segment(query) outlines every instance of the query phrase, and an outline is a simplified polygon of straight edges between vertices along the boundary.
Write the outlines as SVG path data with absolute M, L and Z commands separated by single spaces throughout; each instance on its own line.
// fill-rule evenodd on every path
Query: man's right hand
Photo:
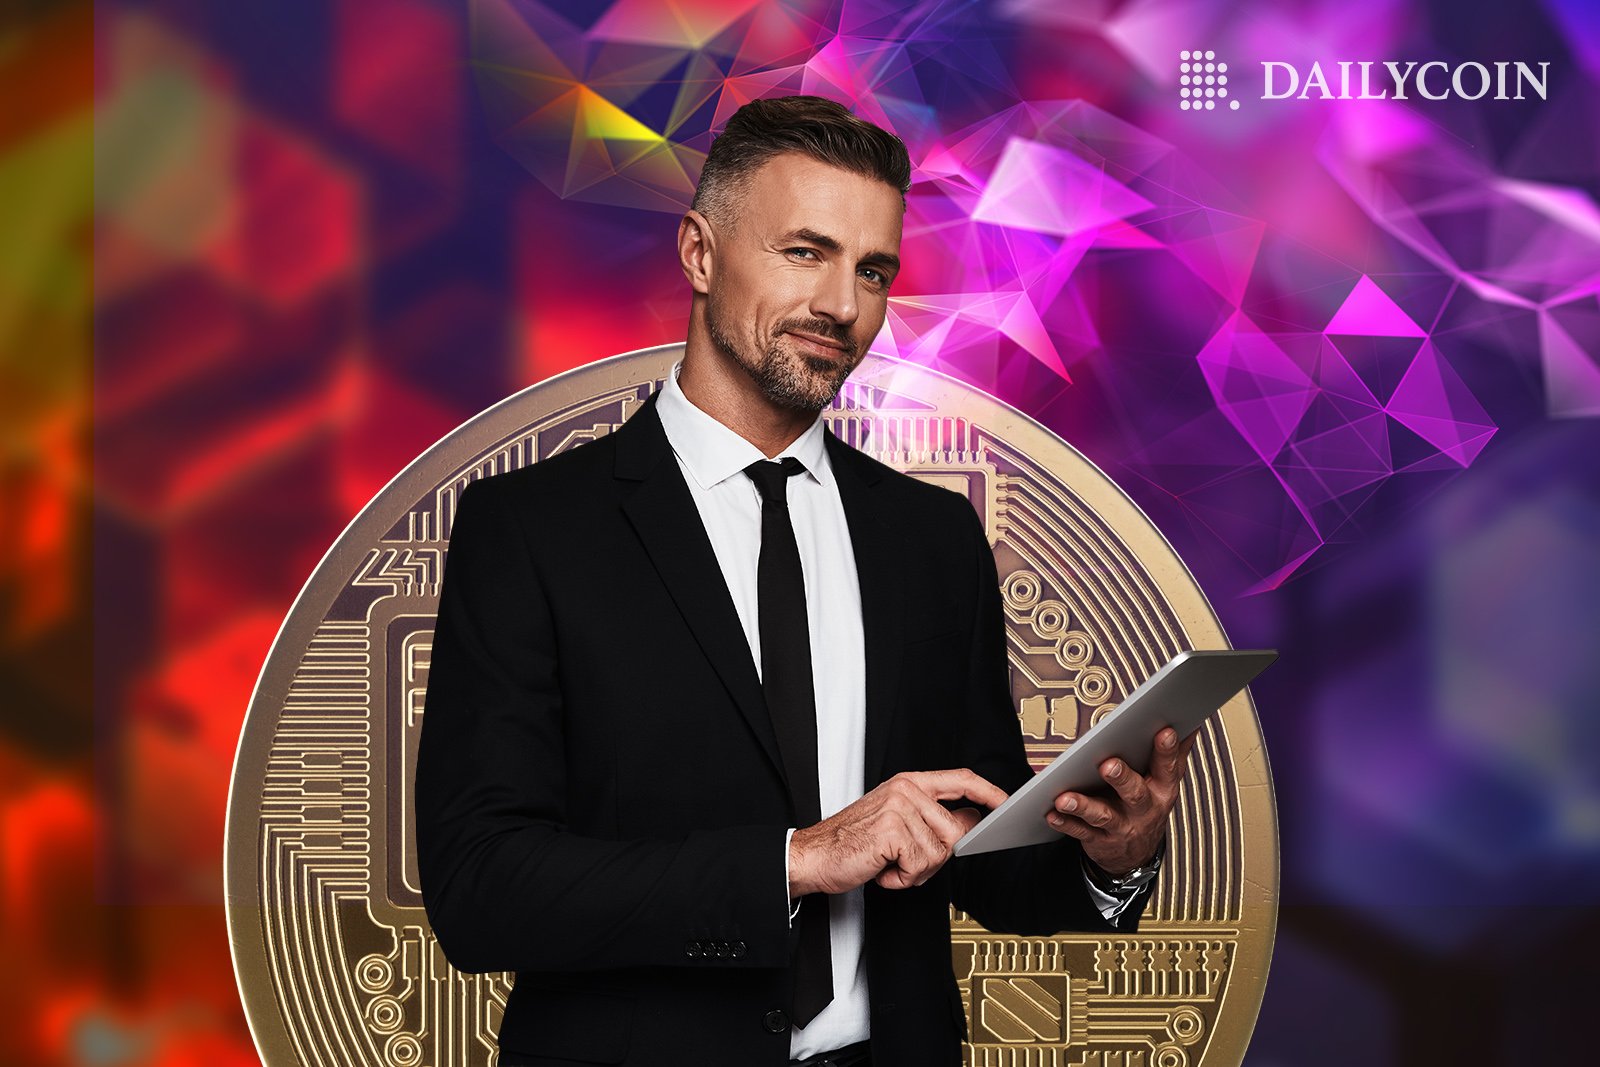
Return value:
M 951 811 L 937 802 L 965 798 L 993 809 L 1006 799 L 1007 794 L 969 769 L 898 773 L 847 807 L 817 824 L 796 830 L 790 839 L 789 886 L 791 900 L 814 892 L 843 893 L 871 881 L 891 890 L 921 885 L 946 863 L 956 842 L 984 816 L 976 808 L 966 807 Z

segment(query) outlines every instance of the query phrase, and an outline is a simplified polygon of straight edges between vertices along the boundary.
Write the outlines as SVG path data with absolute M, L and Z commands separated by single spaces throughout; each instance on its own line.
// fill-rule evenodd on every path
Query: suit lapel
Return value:
M 615 432 L 617 478 L 639 482 L 637 489 L 623 501 L 622 509 L 637 533 L 674 602 L 781 779 L 784 774 L 777 741 L 746 638 L 694 500 L 672 453 L 654 406 L 659 393 L 653 393 L 642 408 Z
M 847 520 L 860 588 L 866 674 L 865 791 L 881 782 L 895 706 L 903 651 L 902 600 L 896 539 L 904 535 L 893 523 L 879 485 L 883 471 L 828 430 L 825 441 Z
M 654 409 L 658 393 L 653 393 L 642 407 L 614 433 L 617 478 L 639 483 L 621 505 L 685 621 L 764 750 L 775 773 L 786 782 L 779 748 L 747 641 L 699 514 Z M 860 588 L 866 681 L 865 791 L 880 782 L 885 763 L 903 653 L 902 598 L 896 547 L 897 532 L 880 491 L 881 469 L 827 430 L 825 442 L 847 520 Z

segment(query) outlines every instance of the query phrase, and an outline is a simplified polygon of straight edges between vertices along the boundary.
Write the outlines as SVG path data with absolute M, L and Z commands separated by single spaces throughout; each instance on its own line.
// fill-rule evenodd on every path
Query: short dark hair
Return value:
M 911 184 L 911 163 L 902 139 L 857 116 L 837 102 L 813 95 L 797 95 L 749 101 L 732 114 L 709 150 L 691 206 L 705 216 L 731 224 L 734 218 L 733 192 L 752 174 L 776 155 L 796 151 L 824 163 L 882 181 L 899 190 L 903 199 Z

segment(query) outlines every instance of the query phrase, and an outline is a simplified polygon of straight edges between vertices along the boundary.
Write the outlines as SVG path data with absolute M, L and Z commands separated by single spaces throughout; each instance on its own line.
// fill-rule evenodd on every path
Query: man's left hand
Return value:
M 1100 764 L 1099 772 L 1115 794 L 1106 798 L 1068 791 L 1058 795 L 1047 820 L 1053 828 L 1080 841 L 1087 858 L 1115 877 L 1153 861 L 1165 833 L 1168 816 L 1175 803 L 1189 753 L 1199 732 L 1179 743 L 1176 731 L 1168 726 L 1155 735 L 1149 776 L 1141 776 L 1120 759 L 1111 758 Z

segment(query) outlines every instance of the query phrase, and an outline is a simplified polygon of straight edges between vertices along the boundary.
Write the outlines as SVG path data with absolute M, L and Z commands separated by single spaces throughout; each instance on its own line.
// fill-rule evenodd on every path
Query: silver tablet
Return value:
M 1181 739 L 1190 734 L 1277 658 L 1277 650 L 1193 650 L 1179 653 L 1133 691 L 1120 705 L 956 842 L 953 854 L 962 856 L 1058 840 L 1062 835 L 1044 820 L 1063 791 L 1089 793 L 1110 791 L 1097 769 L 1105 759 L 1116 756 L 1141 774 L 1147 773 L 1154 736 L 1165 726 L 1175 727 Z

